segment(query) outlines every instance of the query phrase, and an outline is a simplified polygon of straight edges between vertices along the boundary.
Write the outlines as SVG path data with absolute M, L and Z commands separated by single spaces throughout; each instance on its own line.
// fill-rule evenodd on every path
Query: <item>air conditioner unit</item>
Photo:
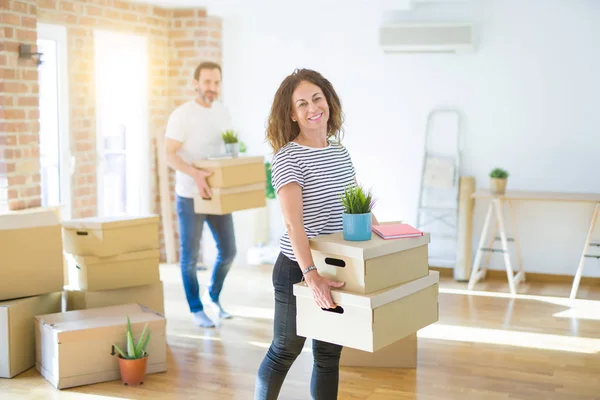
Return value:
M 475 50 L 474 39 L 474 27 L 471 23 L 449 22 L 399 22 L 397 23 L 389 23 L 381 26 L 379 39 L 380 45 L 385 53 L 455 53 L 472 52 Z

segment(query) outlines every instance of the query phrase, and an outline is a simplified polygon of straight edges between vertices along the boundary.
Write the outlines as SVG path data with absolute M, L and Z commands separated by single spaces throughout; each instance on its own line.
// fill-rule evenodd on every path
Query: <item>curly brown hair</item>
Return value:
M 334 137 L 337 142 L 341 143 L 343 119 L 343 115 L 340 100 L 331 83 L 319 73 L 313 70 L 307 69 L 296 69 L 293 73 L 285 78 L 276 92 L 270 112 L 266 132 L 266 138 L 269 142 L 275 153 L 281 148 L 296 138 L 300 134 L 300 129 L 297 123 L 292 121 L 292 96 L 295 90 L 301 82 L 306 81 L 316 85 L 322 90 L 328 104 L 329 110 L 329 118 L 327 124 L 327 139 Z

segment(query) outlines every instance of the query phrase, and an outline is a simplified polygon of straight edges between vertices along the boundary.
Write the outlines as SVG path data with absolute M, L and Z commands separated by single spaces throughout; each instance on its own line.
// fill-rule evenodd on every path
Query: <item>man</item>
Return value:
M 220 305 L 219 298 L 223 285 L 236 253 L 236 247 L 232 215 L 214 215 L 198 214 L 194 213 L 193 196 L 198 193 L 209 198 L 212 194 L 206 180 L 213 172 L 194 168 L 192 162 L 220 152 L 222 143 L 221 132 L 231 128 L 229 113 L 225 107 L 217 98 L 219 94 L 221 79 L 221 68 L 217 63 L 204 62 L 197 67 L 194 73 L 193 85 L 198 95 L 175 109 L 168 120 L 165 143 L 167 163 L 176 170 L 175 190 L 176 194 L 176 208 L 179 222 L 180 236 L 180 264 L 184 288 L 188 304 L 197 325 L 201 327 L 215 327 L 214 323 L 204 311 L 203 301 L 213 307 L 219 318 L 232 318 Z M 212 273 L 210 283 L 201 302 L 197 273 L 197 265 L 200 242 L 205 220 L 211 230 L 217 246 L 218 254 Z

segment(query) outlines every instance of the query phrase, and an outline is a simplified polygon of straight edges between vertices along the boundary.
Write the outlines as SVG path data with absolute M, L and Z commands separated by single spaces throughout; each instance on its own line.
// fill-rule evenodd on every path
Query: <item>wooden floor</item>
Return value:
M 600 399 L 600 289 L 581 287 L 581 297 L 589 300 L 570 302 L 566 299 L 571 286 L 564 284 L 525 284 L 516 298 L 509 297 L 506 282 L 481 282 L 472 296 L 464 293 L 465 285 L 444 277 L 440 290 L 440 321 L 419 332 L 418 369 L 373 369 L 343 368 L 341 374 L 340 399 L 357 400 L 444 399 L 533 399 L 554 400 Z M 0 379 L 0 399 L 69 399 L 96 400 L 120 398 L 137 399 L 229 399 L 252 400 L 255 374 L 271 340 L 272 322 L 272 290 L 269 266 L 257 267 L 235 266 L 228 278 L 222 301 L 236 318 L 225 322 L 217 329 L 201 329 L 193 326 L 185 302 L 177 266 L 161 266 L 161 275 L 165 285 L 166 311 L 168 322 L 168 372 L 148 376 L 144 385 L 138 388 L 125 387 L 117 381 L 57 391 L 32 369 L 10 380 Z M 313 356 L 307 348 L 293 366 L 284 385 L 280 400 L 310 400 L 309 385 Z M 207 282 L 208 272 L 199 272 L 201 282 Z

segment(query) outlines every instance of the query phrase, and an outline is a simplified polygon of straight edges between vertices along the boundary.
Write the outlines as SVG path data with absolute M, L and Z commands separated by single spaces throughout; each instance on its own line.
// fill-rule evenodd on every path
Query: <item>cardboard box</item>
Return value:
M 311 289 L 303 282 L 294 285 L 293 289 L 297 304 L 297 335 L 337 344 L 363 351 L 374 352 L 387 346 L 425 327 L 438 321 L 438 300 L 439 272 L 431 271 L 427 277 L 421 278 L 393 288 L 366 295 L 360 295 L 340 290 L 331 290 L 332 296 L 337 308 L 332 310 L 322 310 L 314 301 Z
M 37 208 L 33 210 L 13 211 L 0 215 L 0 300 L 12 299 L 62 291 L 64 282 L 63 255 L 63 247 L 60 223 L 54 209 L 47 209 Z
M 43 314 L 61 312 L 61 292 L 56 292 L 43 295 L 0 302 L 0 378 L 11 378 L 35 366 L 36 355 L 35 348 L 35 337 L 34 316 Z
M 160 282 L 152 284 L 111 290 L 91 291 L 78 290 L 67 286 L 65 287 L 66 305 L 66 311 L 79 310 L 125 304 L 136 303 L 141 304 L 154 311 L 164 315 L 164 302 L 163 283 Z
M 207 180 L 208 185 L 212 188 L 226 188 L 249 185 L 257 183 L 266 183 L 266 170 L 264 157 L 260 156 L 242 156 L 236 157 L 216 158 L 196 161 L 192 164 L 198 168 L 214 172 Z
M 413 280 L 427 276 L 429 271 L 428 258 L 428 245 L 431 237 L 426 232 L 423 237 L 385 240 L 373 233 L 372 240 L 357 242 L 343 240 L 343 232 L 338 232 L 333 234 L 317 236 L 309 241 L 314 262 L 320 274 L 329 278 L 345 282 L 345 291 L 360 294 L 369 294 L 387 288 L 394 287 Z
M 348 348 L 343 348 L 340 360 L 340 366 L 345 367 L 361 367 L 384 368 L 416 368 L 417 364 L 417 335 L 414 333 L 379 350 L 374 352 L 369 352 Z
M 147 251 L 133 252 L 110 257 L 80 256 L 68 255 L 69 269 L 69 286 L 76 289 L 89 291 L 118 289 L 156 283 L 160 282 L 159 264 L 160 260 L 160 253 L 157 249 Z
M 198 195 L 194 197 L 194 209 L 195 213 L 203 214 L 222 215 L 231 213 L 237 211 L 256 208 L 266 207 L 265 183 L 258 183 L 254 184 L 227 188 L 212 188 L 212 199 L 203 199 Z
M 160 248 L 159 237 L 159 217 L 153 214 L 152 216 L 140 217 L 121 216 L 117 217 L 95 217 L 62 221 L 65 253 L 80 256 L 90 256 L 107 257 L 125 253 L 149 250 L 156 250 Z
M 117 353 L 112 344 L 116 344 L 124 350 L 126 346 L 126 336 L 127 319 L 129 315 L 134 336 L 137 341 L 146 323 L 148 323 L 151 336 L 147 349 L 148 355 L 147 374 L 166 371 L 166 320 L 163 315 L 154 312 L 138 304 L 123 305 L 35 316 L 36 353 L 36 368 L 53 386 L 60 389 L 121 379 Z

